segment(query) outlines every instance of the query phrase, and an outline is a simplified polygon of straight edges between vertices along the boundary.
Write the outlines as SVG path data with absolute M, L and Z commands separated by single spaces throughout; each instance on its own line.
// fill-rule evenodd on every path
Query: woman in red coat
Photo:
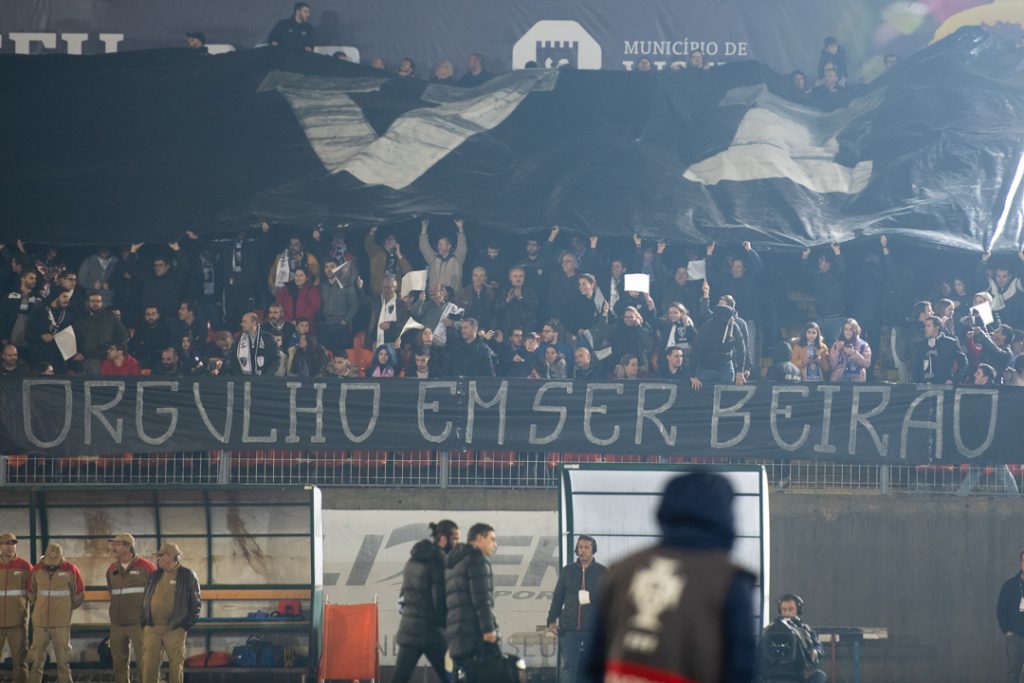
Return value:
M 312 284 L 312 279 L 308 270 L 304 267 L 299 267 L 295 271 L 293 280 L 279 290 L 275 301 L 283 308 L 283 314 L 286 320 L 293 322 L 300 318 L 306 318 L 310 321 L 311 332 L 316 333 L 316 322 L 321 306 L 320 290 Z

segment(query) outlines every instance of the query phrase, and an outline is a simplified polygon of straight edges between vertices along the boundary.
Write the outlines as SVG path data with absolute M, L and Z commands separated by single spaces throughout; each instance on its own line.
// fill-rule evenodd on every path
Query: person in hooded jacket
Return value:
M 603 581 L 596 607 L 596 620 L 593 646 L 589 648 L 584 670 L 592 680 L 628 680 L 635 683 L 666 681 L 700 681 L 704 683 L 749 683 L 753 679 L 756 660 L 756 638 L 753 614 L 755 577 L 731 563 L 728 556 L 736 535 L 732 509 L 733 491 L 727 479 L 717 474 L 698 472 L 674 477 L 666 487 L 656 516 L 663 532 L 660 544 L 632 555 L 612 566 Z
M 396 638 L 399 649 L 392 683 L 406 683 L 411 679 L 420 657 L 425 655 L 442 682 L 448 679 L 444 661 L 446 649 L 445 632 L 447 610 L 445 584 L 445 564 L 447 557 L 459 542 L 460 532 L 455 522 L 446 519 L 429 525 L 431 537 L 414 544 L 403 572 L 401 620 Z
M 745 384 L 746 378 L 743 370 L 747 354 L 746 343 L 740 327 L 735 318 L 735 309 L 721 302 L 712 309 L 710 319 L 699 329 L 693 351 L 692 358 L 694 368 L 691 383 L 694 390 L 700 390 L 704 382 L 715 384 Z
M 476 523 L 469 529 L 467 544 L 457 546 L 448 556 L 445 574 L 446 600 L 447 613 L 445 634 L 451 656 L 456 664 L 464 668 L 473 660 L 478 660 L 490 650 L 497 651 L 498 636 L 497 632 L 498 626 L 494 612 L 495 601 L 492 568 L 488 558 L 498 549 L 494 527 L 484 523 Z

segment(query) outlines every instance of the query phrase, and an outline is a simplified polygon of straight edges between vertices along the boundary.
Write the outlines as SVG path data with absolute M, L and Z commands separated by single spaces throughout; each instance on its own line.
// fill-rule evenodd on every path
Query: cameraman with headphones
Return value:
M 559 670 L 559 683 L 576 683 L 581 656 L 584 649 L 591 641 L 594 627 L 591 606 L 599 591 L 601 583 L 608 569 L 593 559 L 598 545 L 593 537 L 581 534 L 577 539 L 574 551 L 577 559 L 560 571 L 547 618 L 548 631 L 559 638 L 560 649 Z
M 778 618 L 762 634 L 760 661 L 761 679 L 762 683 L 771 683 L 775 681 L 796 681 L 806 683 L 827 683 L 826 673 L 817 667 L 823 653 L 823 648 L 814 629 L 802 620 L 803 599 L 797 594 L 784 594 L 777 601 Z M 797 647 L 786 647 L 787 635 L 791 636 L 789 641 Z

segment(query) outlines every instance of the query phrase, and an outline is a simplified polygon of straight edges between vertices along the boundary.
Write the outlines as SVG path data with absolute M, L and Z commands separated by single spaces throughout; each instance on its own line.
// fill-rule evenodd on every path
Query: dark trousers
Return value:
M 1005 680 L 1009 683 L 1019 683 L 1022 669 L 1024 666 L 1024 636 L 1016 634 L 1004 636 L 1007 664 Z
M 559 632 L 559 683 L 577 683 L 580 665 L 591 637 L 590 633 L 586 631 L 567 630 Z
M 450 680 L 444 664 L 446 645 L 442 643 L 435 643 L 422 646 L 400 646 L 397 657 L 395 670 L 392 679 L 392 683 L 406 683 L 410 681 L 421 656 L 425 655 L 442 683 Z

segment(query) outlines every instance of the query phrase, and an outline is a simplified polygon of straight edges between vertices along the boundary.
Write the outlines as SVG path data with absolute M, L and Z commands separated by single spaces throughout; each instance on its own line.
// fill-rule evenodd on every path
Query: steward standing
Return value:
M 13 666 L 13 683 L 27 683 L 28 675 L 28 602 L 27 591 L 32 565 L 26 560 L 17 555 L 17 537 L 10 532 L 0 535 L 0 656 L 2 656 L 4 642 L 8 645 Z
M 31 683 L 41 683 L 46 660 L 47 647 L 52 642 L 58 675 L 58 683 L 72 683 L 70 667 L 71 643 L 71 613 L 84 603 L 84 583 L 79 567 L 65 560 L 62 547 L 56 543 L 50 543 L 41 562 L 35 566 L 30 576 L 29 587 L 29 600 L 33 604 L 32 617 L 33 630 L 31 652 Z
M 143 665 L 143 631 L 140 621 L 143 597 L 151 576 L 157 569 L 153 563 L 137 556 L 134 537 L 127 533 L 121 533 L 110 539 L 110 548 L 116 560 L 106 570 L 106 580 L 110 593 L 109 617 L 110 621 L 110 646 L 116 683 L 130 683 L 130 656 L 133 649 L 137 666 L 140 671 Z

